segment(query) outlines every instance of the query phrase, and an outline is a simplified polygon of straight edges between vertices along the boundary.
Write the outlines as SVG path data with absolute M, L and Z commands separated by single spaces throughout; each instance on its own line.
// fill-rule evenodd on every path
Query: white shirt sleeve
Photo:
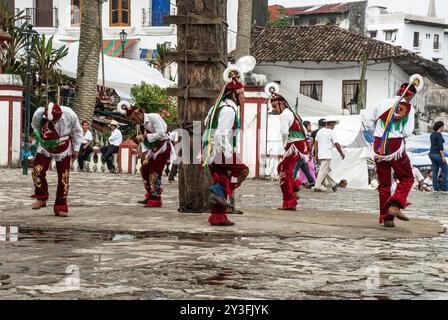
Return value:
M 73 149 L 75 152 L 79 152 L 82 140 L 83 140 L 83 132 L 78 117 L 74 111 L 70 112 L 72 130 L 71 135 L 72 133 L 72 139 Z
M 408 120 L 403 129 L 403 137 L 405 138 L 411 136 L 413 133 L 415 125 L 415 111 L 414 107 L 411 106 L 411 109 L 408 116 Z
M 283 146 L 286 146 L 288 140 L 289 134 L 289 129 L 291 126 L 294 120 L 294 115 L 287 109 L 285 109 L 280 115 L 280 131 L 281 133 Z
M 415 168 L 413 169 L 414 177 L 417 183 L 424 180 L 424 177 L 418 168 Z
M 159 116 L 159 117 L 151 115 L 149 118 L 153 125 L 155 129 L 155 132 L 147 134 L 147 141 L 152 142 L 166 138 L 166 134 L 167 126 L 163 119 Z
M 232 130 L 235 119 L 235 111 L 230 107 L 223 107 L 219 114 L 218 124 L 215 132 L 213 141 L 214 147 L 217 153 L 222 152 L 224 153 L 225 157 L 230 158 L 232 155 L 233 147 L 230 141 L 233 136 L 233 130 Z
M 44 112 L 44 109 L 45 108 L 41 107 L 37 109 L 33 116 L 32 120 L 31 125 L 33 129 L 33 130 L 37 130 L 39 127 L 39 122 Z
M 363 121 L 364 125 L 366 129 L 367 130 L 373 134 L 375 130 L 377 117 L 376 112 L 377 114 L 377 108 L 375 108 Z
M 87 130 L 85 137 L 84 135 L 84 140 L 89 141 L 93 141 L 93 136 L 90 130 Z
M 331 137 L 333 145 L 336 145 L 334 144 L 339 143 L 339 141 L 336 134 L 334 130 L 331 130 Z

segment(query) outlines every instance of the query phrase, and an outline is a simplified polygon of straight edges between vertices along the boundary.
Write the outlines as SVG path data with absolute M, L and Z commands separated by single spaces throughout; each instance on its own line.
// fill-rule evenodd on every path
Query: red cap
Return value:
M 232 77 L 232 81 L 231 82 L 227 84 L 225 88 L 228 90 L 236 90 L 243 89 L 244 87 L 244 85 L 242 83 L 238 82 L 236 77 Z
M 286 102 L 286 101 L 284 97 L 276 93 L 273 93 L 271 99 L 271 103 L 276 102 Z
M 46 118 L 51 121 L 59 121 L 61 118 L 63 113 L 61 107 L 57 104 L 51 102 L 45 107 L 44 114 L 45 118 Z

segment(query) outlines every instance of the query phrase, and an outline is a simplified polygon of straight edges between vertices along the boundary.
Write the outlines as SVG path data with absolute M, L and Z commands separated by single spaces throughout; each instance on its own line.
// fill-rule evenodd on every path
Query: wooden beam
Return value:
M 203 98 L 210 99 L 217 98 L 221 91 L 219 90 L 211 90 L 199 88 L 189 88 L 188 93 L 188 97 L 191 98 Z M 181 88 L 167 88 L 167 94 L 170 96 L 184 97 L 185 93 L 185 89 Z
M 220 25 L 224 23 L 225 22 L 221 16 L 209 15 L 210 16 L 189 15 L 188 18 L 188 23 L 194 25 Z M 164 16 L 164 23 L 167 24 L 174 24 L 178 25 L 187 24 L 187 16 L 185 15 L 177 15 L 175 16 Z
M 219 62 L 223 60 L 222 55 L 220 52 L 206 52 L 188 51 L 187 54 L 187 58 L 188 62 L 205 62 L 203 61 Z M 167 55 L 168 57 L 180 62 L 184 61 L 185 59 L 185 53 L 183 52 L 168 52 Z

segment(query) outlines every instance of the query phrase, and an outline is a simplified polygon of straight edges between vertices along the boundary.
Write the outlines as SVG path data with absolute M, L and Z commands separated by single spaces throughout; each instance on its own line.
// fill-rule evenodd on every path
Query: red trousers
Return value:
M 232 159 L 225 159 L 223 155 L 221 157 L 221 163 L 212 163 L 209 167 L 212 176 L 213 184 L 217 183 L 221 184 L 224 188 L 226 196 L 232 195 L 235 189 L 239 187 L 249 174 L 249 168 L 240 161 L 238 157 L 234 154 Z M 216 204 L 212 206 L 211 213 L 209 217 L 209 223 L 219 223 L 227 220 L 227 207 Z
M 283 208 L 289 208 L 293 207 L 297 205 L 297 199 L 295 194 L 299 189 L 301 184 L 299 179 L 294 176 L 294 169 L 297 162 L 301 159 L 301 155 L 297 153 L 293 153 L 285 156 L 278 166 L 277 169 L 279 175 L 280 185 L 283 197 Z M 298 142 L 289 143 L 285 148 L 287 153 L 293 145 L 303 154 L 307 153 L 306 141 L 296 141 Z
M 378 188 L 380 204 L 380 215 L 379 222 L 383 223 L 385 218 L 388 216 L 388 210 L 391 205 L 397 206 L 403 209 L 408 205 L 407 200 L 408 195 L 413 186 L 414 180 L 410 160 L 405 152 L 400 159 L 389 161 L 376 161 L 377 172 L 378 176 L 379 184 Z M 392 178 L 392 174 L 391 169 L 393 169 L 398 180 L 397 188 L 394 194 L 391 194 Z
M 45 201 L 48 200 L 49 195 L 48 190 L 48 184 L 46 178 L 46 174 L 52 159 L 42 154 L 37 154 L 34 163 L 32 174 L 35 190 L 34 198 Z M 60 211 L 68 212 L 67 198 L 69 189 L 69 176 L 71 160 L 69 156 L 62 159 L 62 161 L 56 162 L 56 166 L 58 175 L 58 183 L 55 203 L 54 208 Z
M 166 141 L 162 143 L 167 144 L 165 152 L 158 154 L 156 158 L 150 158 L 144 161 L 143 165 L 141 167 L 141 175 L 143 179 L 146 192 L 145 198 L 148 200 L 146 204 L 155 207 L 161 207 L 162 205 L 161 195 L 163 190 L 161 183 L 162 174 L 167 162 L 170 158 L 171 148 L 171 144 Z

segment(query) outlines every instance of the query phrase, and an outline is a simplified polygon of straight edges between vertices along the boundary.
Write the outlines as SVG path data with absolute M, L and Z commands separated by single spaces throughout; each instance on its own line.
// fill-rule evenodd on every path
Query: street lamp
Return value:
M 30 105 L 31 83 L 31 74 L 32 72 L 31 57 L 35 42 L 35 38 L 38 36 L 38 32 L 34 31 L 31 23 L 28 27 L 28 31 L 25 32 L 26 39 L 25 40 L 25 50 L 27 54 L 26 84 L 26 89 L 25 112 L 25 126 L 24 149 L 24 156 L 23 171 L 23 175 L 28 175 L 28 168 L 29 160 L 28 162 L 29 144 L 30 116 Z
M 351 100 L 347 105 L 347 107 L 349 111 L 350 115 L 356 115 L 357 113 L 357 102 L 356 102 L 353 100 Z
M 125 43 L 127 38 L 127 34 L 124 30 L 124 29 L 119 33 L 120 37 L 122 49 L 121 57 L 124 58 Z

